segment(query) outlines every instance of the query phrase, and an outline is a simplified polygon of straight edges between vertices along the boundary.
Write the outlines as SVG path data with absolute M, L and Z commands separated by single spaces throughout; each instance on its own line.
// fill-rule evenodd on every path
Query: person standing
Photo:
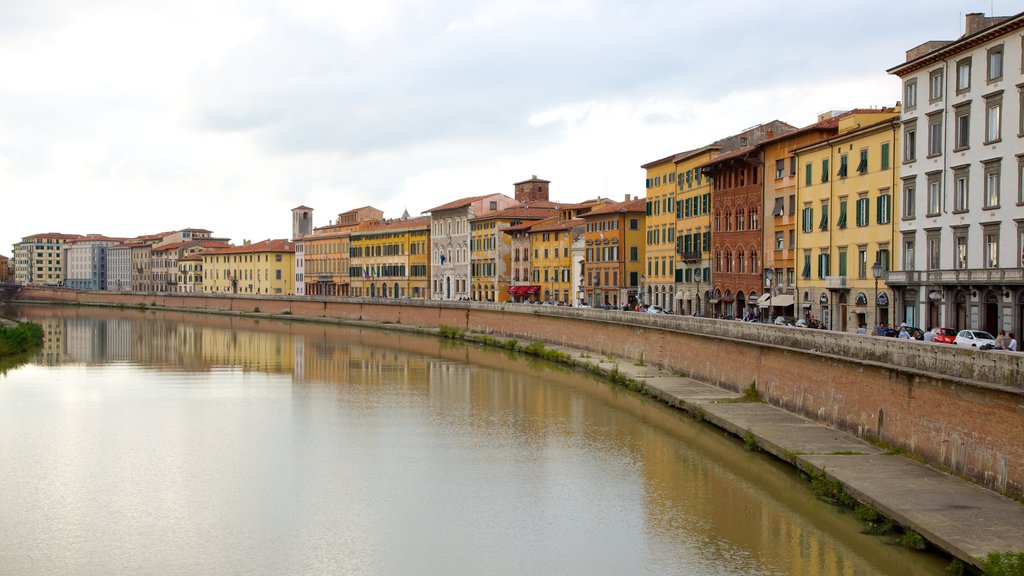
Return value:
M 935 338 L 934 328 L 928 328 L 923 337 L 923 340 L 927 342 L 934 342 Z
M 994 348 L 1002 350 L 1006 349 L 1008 343 L 1005 330 L 1000 330 L 993 344 Z
M 1007 346 L 1007 350 L 1014 351 L 1018 351 L 1018 343 L 1013 332 L 1010 332 L 1008 336 L 1009 342 Z
M 905 325 L 900 327 L 898 335 L 899 340 L 900 339 L 910 339 L 911 337 Z
M 866 335 L 867 332 L 866 327 L 864 324 L 860 324 L 856 332 L 859 335 Z

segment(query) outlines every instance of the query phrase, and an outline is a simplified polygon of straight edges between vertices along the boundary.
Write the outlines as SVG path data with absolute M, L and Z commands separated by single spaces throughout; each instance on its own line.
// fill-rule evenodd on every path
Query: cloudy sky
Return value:
M 974 11 L 1007 15 L 1024 11 L 1024 0 L 705 1 L 587 0 L 34 0 L 28 3 L 0 1 L 0 254 L 11 255 L 11 244 L 30 234 L 50 231 L 131 236 L 190 227 L 207 228 L 236 242 L 290 236 L 290 209 L 302 203 L 315 208 L 315 225 L 323 225 L 346 209 L 371 204 L 396 217 L 406 208 L 413 214 L 462 196 L 512 191 L 512 183 L 535 175 L 552 180 L 552 199 L 566 201 L 644 193 L 642 163 L 697 146 L 774 118 L 802 127 L 828 109 L 891 105 L 899 98 L 899 82 L 884 70 L 903 61 L 905 50 L 931 39 L 954 39 L 962 33 L 963 14 Z

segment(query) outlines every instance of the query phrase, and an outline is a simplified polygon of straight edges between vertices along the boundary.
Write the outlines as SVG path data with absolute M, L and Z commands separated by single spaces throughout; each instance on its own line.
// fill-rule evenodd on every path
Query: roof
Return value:
M 295 247 L 294 243 L 288 240 L 280 239 L 270 239 L 241 246 L 234 246 L 206 251 L 203 255 L 243 254 L 266 252 L 294 252 Z
M 673 162 L 678 154 L 673 154 L 666 157 L 646 163 L 639 167 L 646 170 L 652 167 L 662 164 Z
M 569 220 L 564 220 L 557 216 L 537 222 L 534 226 L 529 229 L 531 233 L 550 231 L 565 230 L 586 224 L 582 219 L 577 218 Z
M 543 179 L 538 178 L 535 174 L 531 178 L 523 181 L 514 183 L 514 185 L 537 182 L 542 183 L 550 183 L 550 181 Z
M 616 213 L 641 212 L 645 212 L 646 199 L 642 198 L 629 201 L 617 202 L 610 202 L 581 215 L 581 218 L 585 218 Z
M 474 202 L 488 196 L 489 195 L 482 195 L 480 196 L 465 197 L 424 211 L 422 213 L 429 213 L 433 212 L 459 208 L 471 205 Z
M 919 70 L 954 55 L 974 48 L 980 45 L 1024 27 L 1024 11 L 1002 20 L 988 27 L 954 41 L 947 42 L 943 41 L 926 42 L 925 45 L 932 44 L 939 47 L 928 51 L 924 54 L 888 69 L 886 73 L 902 76 Z
M 42 238 L 65 239 L 65 240 L 76 239 L 81 237 L 81 235 L 75 234 L 70 234 L 56 233 L 51 232 L 47 233 L 34 234 L 29 236 L 23 237 L 23 241 L 27 241 L 31 239 Z
M 404 220 L 400 219 L 389 221 L 385 221 L 370 225 L 360 229 L 351 231 L 350 236 L 357 236 L 392 231 L 404 230 L 420 228 L 429 228 L 431 220 L 430 216 L 423 216 Z
M 845 142 L 845 140 L 862 137 L 866 131 L 874 130 L 881 126 L 888 125 L 897 125 L 901 119 L 898 112 L 892 117 L 881 119 L 872 123 L 857 127 L 848 131 L 835 134 L 821 140 L 793 148 L 791 152 L 797 153 L 810 150 L 821 147 L 829 146 L 833 143 Z
M 92 241 L 109 242 L 122 242 L 126 240 L 125 238 L 113 237 L 109 237 L 97 234 L 95 235 L 90 235 L 82 236 L 69 240 L 69 243 L 75 243 Z
M 183 257 L 177 260 L 179 262 L 196 261 L 202 261 L 202 254 L 198 253 L 193 255 Z
M 764 145 L 784 140 L 793 137 L 817 130 L 825 130 L 838 129 L 839 119 L 848 114 L 863 110 L 857 108 L 855 110 L 825 119 L 792 131 L 781 134 L 772 138 L 767 139 L 760 144 Z
M 711 166 L 718 163 L 735 158 L 741 157 L 759 148 L 760 144 L 755 144 L 738 149 L 734 151 L 718 155 L 708 161 L 700 166 L 701 168 Z
M 550 217 L 552 213 L 558 210 L 557 205 L 550 203 L 552 207 L 538 207 L 534 205 L 523 205 L 511 207 L 506 209 L 489 213 L 479 217 L 471 218 L 470 221 L 481 221 L 495 219 L 542 219 Z
M 299 210 L 313 210 L 313 208 L 304 205 L 300 205 L 292 209 L 292 211 Z

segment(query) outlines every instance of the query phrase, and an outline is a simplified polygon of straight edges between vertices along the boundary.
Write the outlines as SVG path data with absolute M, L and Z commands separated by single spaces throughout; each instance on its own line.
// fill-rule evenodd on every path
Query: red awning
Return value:
M 511 286 L 508 290 L 509 294 L 515 297 L 524 297 L 529 295 L 538 293 L 540 290 L 540 286 Z
M 730 303 L 734 302 L 734 299 L 731 297 L 723 297 L 718 301 L 725 303 Z

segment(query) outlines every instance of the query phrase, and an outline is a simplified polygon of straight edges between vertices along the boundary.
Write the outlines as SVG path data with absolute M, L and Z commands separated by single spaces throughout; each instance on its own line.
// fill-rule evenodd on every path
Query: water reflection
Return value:
M 133 310 L 25 307 L 15 311 L 44 325 L 49 337 L 32 365 L 0 376 L 0 446 L 6 446 L 0 480 L 0 563 L 18 573 L 122 573 L 579 574 L 805 574 L 809 575 L 942 574 L 945 562 L 860 534 L 857 521 L 814 499 L 790 469 L 762 455 L 744 451 L 735 439 L 649 400 L 561 368 L 509 354 L 397 332 L 349 329 L 311 323 Z

